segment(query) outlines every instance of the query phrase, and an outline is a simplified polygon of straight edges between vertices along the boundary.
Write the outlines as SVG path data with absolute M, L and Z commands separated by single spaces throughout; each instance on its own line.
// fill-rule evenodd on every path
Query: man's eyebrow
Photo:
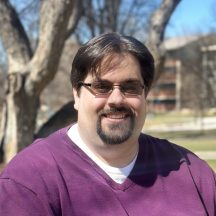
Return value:
M 135 79 L 132 78 L 128 79 L 122 82 L 125 83 L 134 83 L 135 81 L 135 83 L 139 82 L 140 84 L 140 80 L 135 78 L 133 78 Z
M 141 83 L 139 79 L 135 78 L 128 78 L 130 79 L 126 79 L 119 83 Z M 102 82 L 113 83 L 109 80 L 100 78 L 101 77 L 97 77 L 91 81 L 94 82 Z
M 110 81 L 106 79 L 102 79 L 98 77 L 97 77 L 91 81 L 96 82 L 110 82 Z

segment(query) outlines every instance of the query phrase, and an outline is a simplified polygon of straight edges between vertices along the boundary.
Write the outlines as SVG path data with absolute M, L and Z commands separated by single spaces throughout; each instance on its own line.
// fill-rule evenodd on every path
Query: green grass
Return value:
M 216 151 L 216 128 L 215 130 L 203 131 L 178 131 L 154 132 L 152 131 L 147 133 L 149 134 L 158 137 L 167 139 L 174 143 L 175 143 L 184 147 L 194 152 L 199 151 Z M 168 125 L 172 127 L 172 124 L 181 123 L 185 123 L 189 122 L 194 121 L 196 120 L 193 114 L 189 113 L 185 114 L 184 113 L 170 112 L 171 113 L 160 114 L 148 115 L 146 120 L 145 127 L 143 131 L 145 132 L 145 128 L 147 128 L 153 126 L 158 126 L 162 124 L 164 124 Z M 207 162 L 216 172 L 216 159 L 214 160 L 208 160 Z
M 212 166 L 212 168 L 216 173 L 216 160 L 207 160 L 207 164 L 208 163 L 211 168 Z
M 174 138 L 169 140 L 175 143 L 185 147 L 186 148 L 190 149 L 192 151 L 216 151 L 216 137 L 205 137 L 206 136 L 202 137 L 186 138 L 178 139 L 180 138 Z

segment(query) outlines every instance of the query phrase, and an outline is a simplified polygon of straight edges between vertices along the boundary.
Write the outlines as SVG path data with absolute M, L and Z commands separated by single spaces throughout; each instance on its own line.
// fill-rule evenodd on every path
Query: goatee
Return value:
M 134 113 L 130 108 L 122 107 L 119 108 L 115 107 L 117 108 L 112 108 L 108 110 L 102 110 L 99 112 L 99 116 L 97 122 L 97 133 L 104 143 L 109 144 L 114 144 L 112 145 L 120 144 L 124 142 L 129 139 L 129 138 L 132 134 L 135 126 L 135 117 Z M 120 115 L 124 116 L 125 121 L 123 123 L 113 122 L 106 125 L 102 125 L 102 119 L 110 115 Z

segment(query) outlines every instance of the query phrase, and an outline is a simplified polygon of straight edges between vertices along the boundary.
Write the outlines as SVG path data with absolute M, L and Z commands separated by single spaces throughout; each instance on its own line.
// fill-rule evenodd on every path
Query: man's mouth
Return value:
M 131 109 L 127 108 L 112 108 L 108 110 L 102 110 L 99 114 L 99 115 L 101 118 L 102 119 L 106 119 L 112 122 L 118 122 L 118 123 L 122 122 L 126 120 L 132 116 L 133 116 L 133 113 Z
M 102 115 L 106 118 L 113 119 L 124 119 L 128 117 L 130 115 L 127 113 L 108 113 L 110 114 L 106 114 Z

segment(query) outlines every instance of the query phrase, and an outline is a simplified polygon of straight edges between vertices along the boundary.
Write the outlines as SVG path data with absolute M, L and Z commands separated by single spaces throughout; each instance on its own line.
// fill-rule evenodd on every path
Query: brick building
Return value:
M 156 84 L 150 92 L 148 96 L 149 109 L 150 111 L 159 112 L 163 112 L 171 110 L 177 109 L 180 101 L 178 100 L 180 96 L 179 86 L 180 84 L 179 78 L 180 78 L 179 74 L 181 65 L 179 60 L 176 60 L 170 58 L 166 60 L 163 73 L 160 77 Z
M 164 67 L 160 77 L 150 92 L 148 97 L 149 109 L 150 112 L 164 112 L 174 110 L 180 110 L 184 108 L 195 109 L 199 110 L 205 108 L 216 107 L 216 44 L 216 35 L 210 35 L 203 37 L 199 37 L 175 38 L 170 41 L 166 41 L 165 46 L 167 50 L 167 56 Z

